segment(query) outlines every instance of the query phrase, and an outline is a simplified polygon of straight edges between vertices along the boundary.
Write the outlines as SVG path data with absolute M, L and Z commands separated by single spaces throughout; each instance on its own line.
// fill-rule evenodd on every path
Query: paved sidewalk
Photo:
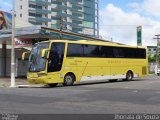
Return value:
M 6 78 L 7 77 L 3 78 L 1 76 L 0 81 L 0 87 L 10 87 L 11 82 L 11 78 L 8 77 Z M 31 85 L 30 82 L 29 84 L 26 78 L 17 78 L 15 79 L 16 85 L 16 86 L 19 85 Z

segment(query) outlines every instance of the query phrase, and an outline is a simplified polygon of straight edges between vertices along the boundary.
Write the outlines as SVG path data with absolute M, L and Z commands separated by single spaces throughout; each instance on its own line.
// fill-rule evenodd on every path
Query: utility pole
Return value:
M 97 0 L 97 35 L 99 39 L 99 0 Z
M 15 87 L 15 55 L 14 46 L 15 42 L 14 44 L 15 32 L 15 0 L 12 0 L 12 41 L 11 56 L 11 86 L 9 87 Z
M 60 35 L 59 33 L 60 39 L 62 39 L 62 35 L 63 25 L 63 17 L 61 16 L 59 17 L 59 21 L 60 25 L 59 23 L 60 31 Z
M 158 53 L 159 55 L 159 46 L 160 42 L 159 44 L 160 40 L 159 42 L 160 38 L 160 34 L 156 35 L 155 34 L 156 38 L 152 38 L 157 40 L 157 44 L 156 57 L 156 69 L 155 67 L 156 71 L 157 72 L 159 66 L 158 55 L 159 57 Z

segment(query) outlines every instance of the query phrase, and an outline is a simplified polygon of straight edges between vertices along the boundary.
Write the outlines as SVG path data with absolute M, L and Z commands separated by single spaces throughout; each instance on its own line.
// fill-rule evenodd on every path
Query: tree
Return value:
M 151 54 L 151 55 L 148 56 L 148 61 L 151 62 L 156 62 L 156 55 Z M 160 57 L 160 56 L 159 55 L 159 57 Z M 160 60 L 160 59 L 159 58 L 159 60 Z

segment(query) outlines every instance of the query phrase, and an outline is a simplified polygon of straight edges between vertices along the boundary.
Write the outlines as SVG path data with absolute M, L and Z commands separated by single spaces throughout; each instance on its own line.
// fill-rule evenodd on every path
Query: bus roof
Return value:
M 69 40 L 51 40 L 47 41 L 40 42 L 38 43 L 49 42 L 63 42 L 72 43 L 85 44 L 100 45 L 105 45 L 103 46 L 107 45 L 111 46 L 115 46 L 119 47 L 117 46 L 121 47 L 125 47 L 140 48 L 145 48 L 146 50 L 146 47 L 142 46 L 133 46 L 119 43 L 113 42 L 104 41 L 100 41 L 96 40 L 98 41 L 94 40 L 95 41 L 91 40 L 75 40 L 77 41 Z

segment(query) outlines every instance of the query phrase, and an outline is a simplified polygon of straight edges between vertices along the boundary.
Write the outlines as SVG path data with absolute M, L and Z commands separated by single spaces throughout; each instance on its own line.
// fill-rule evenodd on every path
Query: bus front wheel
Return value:
M 69 74 L 65 75 L 64 79 L 64 83 L 62 84 L 65 86 L 72 86 L 74 84 L 75 78 L 73 74 Z

